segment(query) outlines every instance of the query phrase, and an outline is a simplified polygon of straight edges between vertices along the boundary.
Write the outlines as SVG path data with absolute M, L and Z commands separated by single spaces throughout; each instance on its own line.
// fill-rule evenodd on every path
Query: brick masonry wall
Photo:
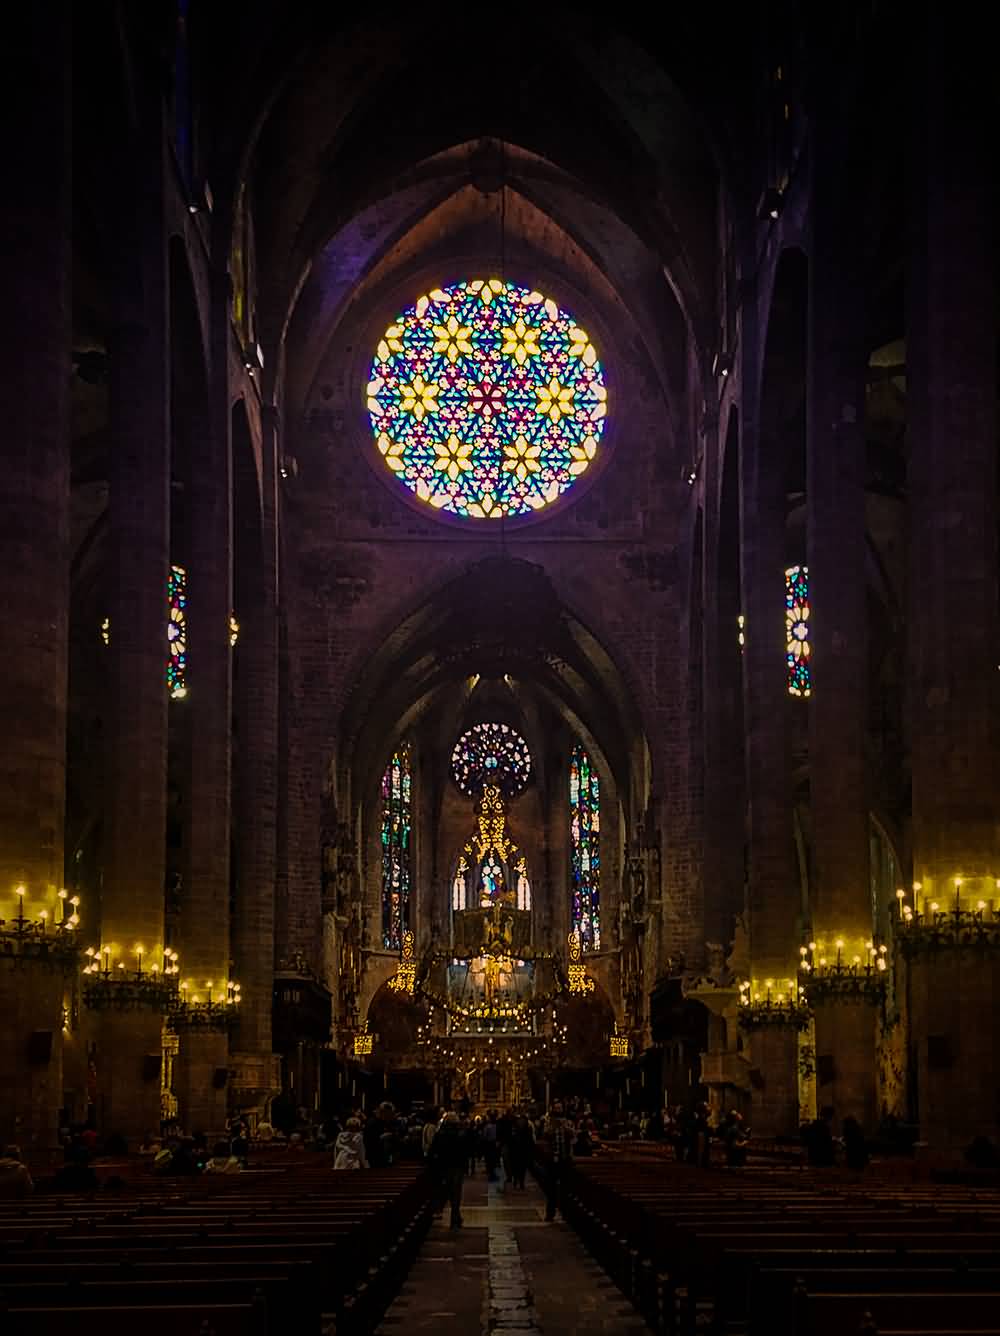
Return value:
M 346 349 L 356 331 L 348 330 L 327 353 L 305 423 L 290 424 L 299 477 L 285 491 L 284 532 L 291 551 L 285 570 L 292 686 L 289 722 L 288 900 L 282 932 L 309 951 L 317 946 L 315 894 L 319 867 L 318 818 L 325 776 L 333 774 L 343 807 L 365 802 L 342 745 L 365 721 L 352 717 L 358 681 L 364 681 L 372 655 L 423 602 L 446 599 L 449 584 L 498 552 L 497 530 L 442 524 L 408 503 L 394 479 L 377 475 L 382 465 L 364 421 L 362 386 L 338 369 L 351 361 Z M 616 368 L 620 376 L 613 447 L 602 475 L 564 509 L 527 527 L 507 530 L 505 541 L 508 556 L 540 567 L 562 605 L 581 621 L 611 659 L 645 731 L 656 786 L 665 794 L 685 790 L 672 819 L 688 822 L 691 738 L 684 713 L 686 694 L 677 598 L 678 548 L 687 520 L 681 508 L 690 499 L 663 464 L 671 449 L 649 372 L 641 363 Z M 700 892 L 690 849 L 670 867 L 676 919 L 685 922 Z M 632 781 L 644 768 L 636 761 L 627 782 L 633 823 L 648 799 Z M 371 901 L 377 896 L 378 869 L 370 850 L 366 875 Z M 363 757 L 371 782 L 386 758 Z M 667 830 L 664 843 L 678 842 L 678 831 Z

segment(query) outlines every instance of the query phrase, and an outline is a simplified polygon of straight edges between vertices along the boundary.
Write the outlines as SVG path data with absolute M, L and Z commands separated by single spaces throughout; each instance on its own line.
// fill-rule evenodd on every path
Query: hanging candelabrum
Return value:
M 838 936 L 830 942 L 812 940 L 800 947 L 799 981 L 801 990 L 810 1004 L 831 998 L 878 1001 L 885 995 L 888 967 L 886 946 L 871 939 L 859 939 L 853 950 L 845 936 Z
M 119 946 L 114 942 L 95 947 L 88 947 L 84 954 L 88 961 L 83 970 L 84 982 L 83 1001 L 89 1009 L 127 1011 L 148 1009 L 167 1013 L 175 1003 L 178 995 L 178 954 L 168 947 L 147 948 L 141 943 L 136 943 L 126 955 L 121 955 Z
M 194 1029 L 224 1031 L 236 1023 L 241 999 L 241 985 L 232 979 L 215 982 L 207 980 L 200 986 L 189 979 L 180 984 L 170 1004 L 168 1012 L 168 1024 L 173 1031 Z
M 56 905 L 53 911 L 45 905 L 35 911 L 31 908 L 28 888 L 22 884 L 13 889 L 15 911 L 10 917 L 0 918 L 0 953 L 18 960 L 34 960 L 67 967 L 75 965 L 80 949 L 80 896 L 61 888 L 56 894 Z
M 763 980 L 743 980 L 739 984 L 738 1018 L 741 1029 L 750 1030 L 770 1025 L 783 1026 L 791 1025 L 800 1030 L 806 1029 L 812 1016 L 804 987 L 792 979 L 781 980 L 768 978 Z
M 908 957 L 946 949 L 963 948 L 1000 949 L 1000 878 L 965 878 L 957 876 L 952 879 L 950 891 L 938 900 L 920 880 L 912 883 L 912 905 L 906 891 L 901 887 L 896 890 L 897 907 L 893 925 L 901 951 Z

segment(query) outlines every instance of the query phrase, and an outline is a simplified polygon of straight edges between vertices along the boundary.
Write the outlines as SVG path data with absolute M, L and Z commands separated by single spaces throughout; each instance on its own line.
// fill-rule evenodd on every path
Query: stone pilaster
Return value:
M 229 976 L 231 659 L 229 618 L 233 608 L 231 570 L 231 453 L 227 387 L 224 375 L 210 387 L 213 398 L 224 399 L 223 411 L 213 411 L 207 401 L 202 406 L 205 418 L 191 455 L 197 462 L 189 482 L 188 607 L 190 689 L 183 706 L 187 714 L 183 886 L 175 939 L 187 993 L 205 996 L 206 981 L 213 981 L 213 997 L 224 997 Z M 183 1126 L 204 1131 L 221 1130 L 226 1123 L 226 1086 L 218 1074 L 228 1066 L 228 1039 L 225 1030 L 194 1030 L 180 1025 L 180 1049 L 175 1064 L 175 1087 Z
M 741 324 L 741 377 L 740 502 L 742 546 L 742 589 L 747 631 L 743 667 L 747 792 L 749 812 L 749 894 L 750 972 L 755 984 L 766 990 L 769 978 L 779 989 L 796 977 L 801 914 L 800 881 L 793 841 L 791 769 L 785 651 L 785 442 L 777 437 L 778 424 L 763 418 L 766 365 L 762 376 L 758 332 L 768 326 L 754 285 L 750 283 Z M 797 1034 L 793 1026 L 772 1026 L 752 1034 L 752 1126 L 762 1135 L 792 1132 L 797 1125 Z
M 785 565 L 785 443 L 773 437 L 774 423 L 765 433 L 757 382 L 757 331 L 767 324 L 755 301 L 747 303 L 743 318 L 742 425 L 740 446 L 742 563 L 742 587 L 747 629 L 744 656 L 744 692 L 748 794 L 750 817 L 749 876 L 751 959 L 754 977 L 784 979 L 795 976 L 798 958 L 800 911 L 800 877 L 794 849 L 785 647 L 784 569 Z
M 17 885 L 25 888 L 23 912 L 37 921 L 43 911 L 58 918 L 56 893 L 63 879 L 69 563 L 70 203 L 71 174 L 69 17 L 67 9 L 28 7 L 12 16 L 6 41 L 21 70 L 31 70 L 31 78 L 13 80 L 16 107 L 4 108 L 4 150 L 11 181 L 18 182 L 0 213 L 0 282 L 11 317 L 6 330 L 0 393 L 4 470 L 0 499 L 0 619 L 3 629 L 5 679 L 0 696 L 3 742 L 0 758 L 0 917 L 8 921 L 18 912 Z M 28 1147 L 53 1145 L 62 1093 L 62 1011 L 64 978 L 60 970 L 32 964 L 18 970 L 10 959 L 0 962 L 0 1136 Z M 28 1047 L 36 1030 L 51 1037 L 51 1048 L 43 1058 L 37 1039 L 32 1062 Z
M 749 1038 L 750 1053 L 751 1127 L 754 1134 L 761 1137 L 786 1136 L 794 1133 L 799 1125 L 798 1058 L 798 1030 L 793 1023 L 770 1023 L 753 1031 Z
M 994 177 L 982 167 L 993 156 L 993 79 L 985 50 L 965 38 L 947 10 L 932 6 L 920 10 L 912 46 L 910 242 L 907 305 L 908 483 L 911 525 L 908 605 L 914 878 L 923 885 L 916 908 L 954 903 L 954 877 L 964 877 L 963 897 L 995 900 L 994 878 L 1000 877 L 996 800 L 998 707 L 997 398 L 996 201 Z M 983 1049 L 983 1032 L 996 1033 L 983 1019 L 996 1004 L 996 967 L 989 952 L 950 951 L 920 955 L 910 970 L 911 1050 L 916 1060 L 921 1132 L 932 1145 L 966 1141 L 973 1132 L 995 1132 L 1000 1055 L 995 1042 Z
M 864 400 L 866 353 L 859 228 L 854 223 L 846 113 L 839 108 L 839 81 L 833 71 L 820 83 L 810 145 L 811 184 L 807 428 L 808 559 L 811 608 L 810 627 L 812 691 L 809 703 L 809 765 L 812 844 L 811 891 L 812 936 L 821 944 L 842 940 L 848 958 L 858 955 L 865 961 L 873 929 L 869 860 L 869 805 L 866 749 L 868 666 L 867 639 Z M 834 1107 L 839 1118 L 852 1113 L 871 1131 L 876 1110 L 875 1010 L 868 1002 L 833 993 L 815 1008 L 818 1105 Z
M 248 565 L 237 573 L 237 613 L 241 628 L 235 663 L 235 698 L 239 732 L 234 776 L 235 868 L 235 911 L 232 923 L 232 947 L 236 976 L 242 986 L 242 1003 L 232 1044 L 236 1083 L 232 1098 L 240 1108 L 260 1109 L 274 1091 L 270 1086 L 257 1088 L 254 1080 L 272 1081 L 272 1000 L 274 975 L 278 709 L 277 562 L 275 534 L 276 428 L 274 409 L 265 412 L 261 501 L 259 512 L 239 515 L 240 543 L 245 543 Z M 318 847 L 315 874 L 317 899 L 321 893 Z
M 163 947 L 168 687 L 166 682 L 170 459 L 167 241 L 163 212 L 165 142 L 158 82 L 149 71 L 143 73 L 138 130 L 122 158 L 115 283 L 118 323 L 109 341 L 111 442 L 108 515 L 108 610 L 111 638 L 107 649 L 104 868 L 101 908 L 101 943 L 130 970 L 136 965 L 135 947 L 142 944 L 147 962 L 153 962 Z M 159 1074 L 155 1061 L 161 1052 L 161 1013 L 142 1005 L 135 1010 L 107 1009 L 102 1015 L 98 1043 L 98 1114 L 102 1129 L 135 1138 L 158 1125 L 160 1110 Z
M 742 668 L 739 641 L 740 596 L 737 570 L 731 571 L 727 560 L 738 543 L 738 534 L 726 532 L 726 525 L 738 526 L 738 514 L 725 515 L 722 493 L 722 453 L 715 421 L 705 449 L 705 479 L 703 583 L 704 815 L 703 872 L 706 940 L 726 947 L 733 939 L 735 918 L 743 911 L 744 867 L 745 781 L 743 747 Z M 736 440 L 729 440 L 727 448 L 736 450 Z

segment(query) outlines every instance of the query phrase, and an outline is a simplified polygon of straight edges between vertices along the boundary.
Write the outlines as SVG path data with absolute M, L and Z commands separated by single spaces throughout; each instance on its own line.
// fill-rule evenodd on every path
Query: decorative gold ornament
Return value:
M 614 1029 L 609 1041 L 609 1051 L 611 1059 L 628 1059 L 630 1055 L 630 1042 L 627 1035 L 620 1034 L 617 1021 L 614 1022 Z
M 416 976 L 416 965 L 414 957 L 414 935 L 411 931 L 407 931 L 403 934 L 400 961 L 396 974 L 388 981 L 388 987 L 395 992 L 412 996 L 415 992 Z
M 568 935 L 569 955 L 569 961 L 567 969 L 568 989 L 571 994 L 588 994 L 594 992 L 595 982 L 587 973 L 586 969 L 582 962 L 582 947 L 579 933 L 574 931 Z
M 361 1057 L 372 1055 L 375 1036 L 370 1033 L 367 1019 L 366 1018 L 363 1031 L 355 1034 L 353 1040 L 353 1053 L 355 1057 Z

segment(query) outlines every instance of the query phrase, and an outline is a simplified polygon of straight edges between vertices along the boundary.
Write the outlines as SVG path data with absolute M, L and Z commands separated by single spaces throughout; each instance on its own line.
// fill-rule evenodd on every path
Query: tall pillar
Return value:
M 272 407 L 264 412 L 263 466 L 260 511 L 238 516 L 241 543 L 246 538 L 250 569 L 237 571 L 238 616 L 241 628 L 236 654 L 235 699 L 239 727 L 234 784 L 235 854 L 235 912 L 232 924 L 232 946 L 236 976 L 242 987 L 242 1000 L 230 1058 L 235 1076 L 234 1103 L 245 1111 L 261 1111 L 276 1092 L 272 1054 L 272 1002 L 274 971 L 278 710 L 277 569 L 276 526 L 276 413 Z M 315 876 L 319 896 L 318 849 Z
M 965 905 L 997 900 L 995 878 L 1000 877 L 996 799 L 998 694 L 996 193 L 992 174 L 983 167 L 993 156 L 993 80 L 986 51 L 965 40 L 947 9 L 931 6 L 920 9 L 912 56 L 910 243 L 908 260 L 907 355 L 910 533 L 909 637 L 914 879 L 922 884 L 915 908 L 933 917 L 932 902 L 954 906 L 956 876 Z M 911 1034 L 922 1136 L 933 1145 L 965 1144 L 972 1135 L 996 1133 L 996 1087 L 1000 1078 L 1000 1029 L 987 1021 L 995 1015 L 1000 983 L 996 951 L 975 952 L 955 946 L 921 952 L 910 968 Z
M 865 312 L 856 197 L 851 188 L 847 114 L 840 108 L 841 65 L 820 79 L 810 142 L 811 194 L 807 416 L 808 548 L 812 693 L 809 702 L 809 768 L 812 841 L 811 890 L 812 934 L 818 946 L 815 956 L 835 960 L 838 948 L 846 962 L 858 957 L 869 969 L 873 924 L 869 861 L 869 806 L 866 752 L 868 665 L 867 642 L 865 477 Z M 866 975 L 847 991 L 840 976 L 821 978 L 818 970 L 809 996 L 814 1009 L 819 1106 L 832 1106 L 840 1118 L 852 1114 L 870 1131 L 876 1120 L 876 975 Z
M 745 815 L 741 659 L 739 642 L 740 590 L 729 560 L 739 534 L 728 532 L 726 526 L 738 527 L 738 513 L 726 514 L 723 494 L 723 455 L 716 422 L 706 443 L 703 580 L 704 819 L 705 827 L 703 866 L 706 940 L 726 947 L 733 940 L 735 920 L 743 912 Z M 735 437 L 727 442 L 726 450 L 738 448 Z
M 137 967 L 136 947 L 142 945 L 147 966 L 155 962 L 163 949 L 168 686 L 166 678 L 170 460 L 167 244 L 163 213 L 164 159 L 163 109 L 158 80 L 147 69 L 137 115 L 139 126 L 126 146 L 121 175 L 123 194 L 117 214 L 122 229 L 116 247 L 117 326 L 109 342 L 111 447 L 108 512 L 108 583 L 109 643 L 107 651 L 104 867 L 101 907 L 101 945 L 127 976 Z M 102 1130 L 136 1138 L 158 1125 L 160 1114 L 159 1061 L 162 1055 L 162 1011 L 151 998 L 125 1010 L 104 986 L 93 992 L 103 1007 L 98 1042 L 98 1114 Z
M 773 993 L 795 985 L 800 934 L 800 878 L 794 850 L 790 745 L 788 734 L 784 595 L 785 537 L 785 445 L 776 436 L 776 423 L 762 421 L 758 331 L 766 326 L 766 312 L 759 310 L 755 284 L 750 284 L 752 295 L 745 304 L 742 325 L 742 425 L 740 449 L 743 606 L 745 610 L 744 689 L 749 815 L 749 902 L 752 990 L 766 997 L 769 979 Z M 797 1080 L 797 1033 L 793 1024 L 770 1024 L 750 1032 L 754 1130 L 763 1135 L 791 1133 L 798 1125 Z
M 6 675 L 0 697 L 3 745 L 0 754 L 0 910 L 6 947 L 19 909 L 36 924 L 47 913 L 48 933 L 59 916 L 57 892 L 63 880 L 69 565 L 69 455 L 71 171 L 69 17 L 67 7 L 26 7 L 15 14 L 5 43 L 20 69 L 32 72 L 29 79 L 14 80 L 17 105 L 3 117 L 5 157 L 11 180 L 19 183 L 0 211 L 0 282 L 11 318 L 6 331 L 0 393 L 4 470 L 0 498 L 0 621 L 4 632 Z M 0 967 L 0 1137 L 27 1147 L 54 1146 L 62 1094 L 62 1013 L 64 978 L 60 966 L 25 960 L 21 969 L 5 950 Z M 31 1041 L 35 1031 L 49 1038 Z
M 229 977 L 231 658 L 229 619 L 233 607 L 231 581 L 231 484 L 230 423 L 228 411 L 209 418 L 209 403 L 199 405 L 205 418 L 191 454 L 198 461 L 190 479 L 188 562 L 189 691 L 183 705 L 187 715 L 183 888 L 175 942 L 187 995 L 207 999 L 207 982 L 213 982 L 212 998 L 225 999 Z M 191 1130 L 220 1131 L 225 1127 L 228 1048 L 225 1011 L 212 1018 L 194 1009 L 177 1019 L 181 1045 L 175 1064 L 175 1087 L 182 1124 Z M 188 391 L 197 404 L 197 386 Z

